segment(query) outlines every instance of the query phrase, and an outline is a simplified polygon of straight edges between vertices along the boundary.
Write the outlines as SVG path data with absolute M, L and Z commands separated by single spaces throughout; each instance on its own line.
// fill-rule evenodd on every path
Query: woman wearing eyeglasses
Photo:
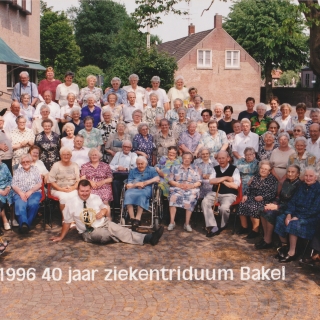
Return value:
M 293 138 L 290 139 L 289 144 L 293 149 L 294 147 L 296 138 L 300 137 L 304 137 L 306 132 L 305 125 L 301 123 L 297 123 L 294 127 L 293 132 Z

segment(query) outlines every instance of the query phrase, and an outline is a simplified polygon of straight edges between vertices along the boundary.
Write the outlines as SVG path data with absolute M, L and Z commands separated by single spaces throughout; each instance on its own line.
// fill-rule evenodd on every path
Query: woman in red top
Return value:
M 48 67 L 46 70 L 46 79 L 44 79 L 39 82 L 38 89 L 39 94 L 42 96 L 45 91 L 48 90 L 52 92 L 52 101 L 53 99 L 56 103 L 57 102 L 55 98 L 56 93 L 56 89 L 59 84 L 61 84 L 61 81 L 59 80 L 54 79 L 54 70 L 52 67 Z

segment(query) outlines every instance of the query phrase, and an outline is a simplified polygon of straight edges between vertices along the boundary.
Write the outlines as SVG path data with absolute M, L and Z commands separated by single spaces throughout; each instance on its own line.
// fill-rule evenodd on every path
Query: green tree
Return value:
M 92 75 L 97 76 L 95 75 L 100 75 L 104 76 L 104 74 L 102 70 L 98 67 L 93 65 L 87 65 L 89 66 L 82 67 L 78 69 L 74 79 L 74 82 L 78 84 L 80 88 L 83 88 L 87 86 L 87 82 L 86 80 L 87 76 Z
M 283 86 L 288 86 L 292 85 L 292 82 L 294 78 L 295 84 L 297 84 L 300 78 L 298 72 L 292 70 L 288 70 L 288 71 L 283 72 L 279 80 L 278 85 Z
M 266 98 L 268 101 L 272 94 L 272 80 L 271 71 L 275 68 L 279 68 L 288 70 L 300 68 L 302 64 L 306 62 L 307 56 L 307 37 L 304 33 L 304 26 L 302 16 L 296 5 L 291 4 L 289 0 L 241 0 L 231 6 L 231 10 L 224 25 L 225 30 L 251 55 L 262 65 L 263 70 L 266 81 Z
M 57 78 L 63 79 L 64 73 L 68 70 L 76 71 L 77 67 L 81 60 L 80 52 L 80 48 L 77 46 L 71 25 L 67 17 L 64 13 L 54 12 L 45 6 L 40 21 L 40 37 L 41 59 L 41 64 L 45 66 L 52 66 L 55 70 L 56 79 Z

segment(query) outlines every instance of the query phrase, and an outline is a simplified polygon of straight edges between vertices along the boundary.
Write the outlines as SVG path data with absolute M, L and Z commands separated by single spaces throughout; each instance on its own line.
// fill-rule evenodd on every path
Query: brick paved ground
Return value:
M 252 268 L 279 268 L 279 263 L 273 257 L 275 250 L 260 251 L 254 250 L 253 245 L 236 235 L 231 235 L 231 230 L 227 229 L 220 235 L 211 239 L 206 238 L 203 233 L 201 220 L 191 235 L 182 230 L 183 216 L 179 216 L 177 228 L 171 232 L 166 231 L 158 246 L 136 246 L 123 244 L 95 245 L 82 242 L 80 236 L 72 229 L 62 243 L 50 243 L 49 237 L 58 233 L 61 228 L 56 224 L 44 232 L 39 223 L 27 236 L 20 235 L 15 231 L 6 233 L 5 238 L 11 241 L 7 251 L 0 257 L 0 268 L 36 268 L 36 281 L 9 281 L 5 279 L 0 285 L 0 319 L 135 319 L 297 319 L 317 319 L 319 315 L 320 278 L 317 270 L 300 267 L 298 261 L 285 265 L 286 279 L 278 281 L 240 281 L 239 276 L 240 266 L 248 266 Z M 149 268 L 155 269 L 168 268 L 216 268 L 230 268 L 234 270 L 234 280 L 222 281 L 104 281 L 104 268 L 127 269 L 131 266 L 138 269 Z M 80 269 L 98 269 L 95 280 L 90 282 L 80 281 L 67 284 L 69 267 Z M 61 268 L 63 273 L 61 281 L 47 281 L 41 278 L 43 272 L 46 267 L 51 268 Z

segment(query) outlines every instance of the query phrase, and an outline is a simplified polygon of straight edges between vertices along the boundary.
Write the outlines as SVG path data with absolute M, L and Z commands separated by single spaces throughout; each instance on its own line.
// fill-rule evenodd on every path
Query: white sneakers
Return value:
M 172 231 L 175 227 L 175 223 L 171 224 L 171 222 L 168 226 L 167 230 L 170 231 Z
M 12 224 L 13 227 L 18 227 L 19 225 L 19 223 L 15 220 L 17 219 L 13 219 Z M 11 221 L 8 222 L 11 223 Z
M 188 232 L 192 232 L 192 229 L 190 225 L 188 225 L 184 224 L 184 230 L 186 230 Z
M 11 229 L 10 225 L 7 221 L 5 224 L 4 222 L 4 227 L 5 231 L 7 231 Z

